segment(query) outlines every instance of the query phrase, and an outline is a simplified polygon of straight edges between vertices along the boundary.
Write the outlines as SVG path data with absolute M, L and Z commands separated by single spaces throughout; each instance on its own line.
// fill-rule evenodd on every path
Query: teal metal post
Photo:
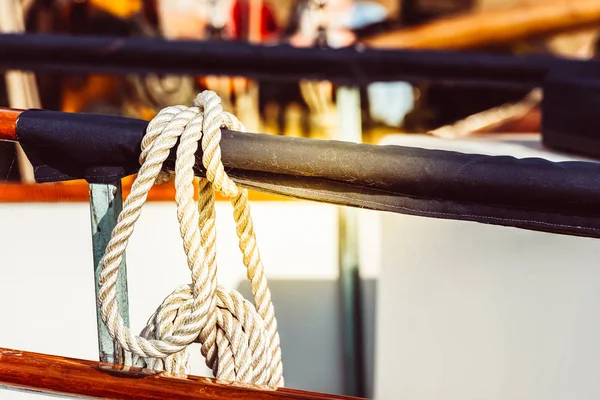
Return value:
M 124 364 L 126 360 L 125 355 L 118 344 L 112 339 L 102 319 L 98 298 L 100 274 L 100 264 L 114 228 L 117 222 L 117 218 L 122 209 L 122 189 L 120 180 L 107 184 L 89 184 L 94 268 L 96 299 L 98 338 L 100 361 L 118 364 Z M 126 325 L 129 326 L 129 313 L 127 279 L 126 262 L 124 256 L 120 267 L 117 285 L 117 301 L 122 314 L 121 315 Z
M 339 277 L 341 296 L 341 308 L 344 372 L 345 395 L 365 397 L 364 347 L 362 339 L 363 326 L 362 321 L 361 286 L 359 263 L 359 232 L 358 209 L 349 207 L 339 207 L 338 218 L 339 233 L 338 238 L 339 264 Z M 357 143 L 362 142 L 362 129 L 360 95 L 360 88 L 350 87 L 340 87 L 337 91 L 338 127 L 339 131 L 337 139 Z

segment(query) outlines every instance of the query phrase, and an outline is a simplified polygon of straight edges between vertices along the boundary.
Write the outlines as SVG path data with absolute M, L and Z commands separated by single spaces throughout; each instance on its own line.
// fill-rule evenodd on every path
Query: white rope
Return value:
M 141 167 L 123 207 L 102 261 L 99 297 L 104 321 L 112 337 L 127 351 L 133 353 L 135 364 L 177 373 L 188 373 L 186 347 L 198 338 L 201 344 L 201 352 L 216 378 L 228 380 L 283 387 L 282 365 L 279 337 L 271 297 L 256 241 L 246 189 L 240 188 L 225 174 L 220 152 L 221 126 L 240 131 L 246 128 L 231 114 L 223 111 L 219 97 L 214 92 L 206 91 L 197 96 L 192 107 L 174 106 L 165 108 L 149 123 L 146 134 L 142 142 Z M 177 216 L 192 282 L 178 288 L 167 297 L 149 320 L 140 336 L 134 335 L 123 323 L 116 300 L 116 283 L 120 263 L 149 190 L 156 181 L 164 180 L 163 163 L 178 140 L 174 178 L 176 191 Z M 254 305 L 234 291 L 230 292 L 217 284 L 215 191 L 231 198 L 239 243 L 254 298 Z M 199 180 L 199 200 L 197 206 L 194 201 L 194 178 L 195 154 L 200 140 L 203 152 L 202 162 L 206 170 L 206 177 Z

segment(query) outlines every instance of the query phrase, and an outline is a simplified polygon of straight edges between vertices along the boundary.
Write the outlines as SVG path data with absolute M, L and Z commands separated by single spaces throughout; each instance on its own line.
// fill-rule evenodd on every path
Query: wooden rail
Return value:
M 0 107 L 0 140 L 16 141 L 16 124 L 19 116 L 24 110 L 15 109 Z
M 0 183 L 0 203 L 66 203 L 89 202 L 89 184 L 81 179 L 76 181 L 51 183 L 33 184 L 7 183 Z M 175 197 L 175 189 L 173 183 L 166 183 L 161 185 L 155 185 L 150 191 L 148 197 L 148 201 L 154 202 L 167 201 L 174 201 Z M 295 201 L 293 198 L 287 197 L 255 191 L 249 191 L 249 199 L 254 202 L 261 201 Z M 122 185 L 124 199 L 128 196 L 133 180 L 132 176 L 123 179 Z M 216 201 L 230 201 L 217 193 L 216 194 Z
M 283 388 L 274 388 L 230 382 L 195 376 L 171 376 L 165 373 L 137 368 L 116 365 L 0 348 L 0 386 L 38 392 L 102 399 L 129 400 L 251 400 L 293 400 L 348 400 L 357 398 L 315 393 Z
M 481 12 L 471 12 L 441 19 L 411 28 L 401 28 L 393 31 L 375 35 L 361 41 L 370 46 L 380 48 L 403 48 L 460 50 L 495 45 L 505 45 L 522 39 L 587 28 L 596 27 L 600 22 L 600 2 L 596 0 L 556 0 L 551 2 L 543 2 L 497 10 Z

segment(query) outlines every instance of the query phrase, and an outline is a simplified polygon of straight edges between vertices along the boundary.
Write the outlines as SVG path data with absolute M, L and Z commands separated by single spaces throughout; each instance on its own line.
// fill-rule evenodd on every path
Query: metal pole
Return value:
M 98 298 L 100 274 L 100 264 L 114 228 L 117 222 L 117 218 L 122 209 L 122 190 L 120 180 L 107 184 L 90 184 L 89 187 L 94 267 L 98 337 L 100 361 L 117 364 L 124 364 L 127 357 L 116 342 L 110 336 L 107 328 L 102 319 Z M 129 312 L 126 263 L 124 256 L 120 267 L 117 285 L 117 301 L 125 324 L 129 327 Z
M 338 212 L 339 240 L 338 244 L 339 258 L 339 278 L 341 294 L 341 309 L 342 326 L 345 394 L 364 398 L 365 392 L 364 350 L 362 335 L 363 328 L 362 323 L 361 287 L 359 265 L 359 242 L 358 235 L 359 231 L 358 210 L 350 207 L 340 207 Z M 358 143 L 362 141 L 362 130 L 360 96 L 360 88 L 350 87 L 341 87 L 337 90 L 338 124 L 339 130 L 338 139 Z

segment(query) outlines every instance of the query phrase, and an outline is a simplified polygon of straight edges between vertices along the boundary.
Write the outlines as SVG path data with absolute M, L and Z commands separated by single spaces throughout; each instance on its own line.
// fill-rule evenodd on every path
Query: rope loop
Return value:
M 187 373 L 189 369 L 187 347 L 198 339 L 207 365 L 219 379 L 274 386 L 283 386 L 281 351 L 273 305 L 256 240 L 246 189 L 238 187 L 227 175 L 221 160 L 221 127 L 244 132 L 244 126 L 231 114 L 223 111 L 220 98 L 213 91 L 204 91 L 197 96 L 191 107 L 175 106 L 163 108 L 149 124 L 141 145 L 140 170 L 125 201 L 102 261 L 99 297 L 103 319 L 111 335 L 124 350 L 132 353 L 134 365 L 177 373 Z M 116 284 L 120 263 L 150 189 L 155 184 L 171 178 L 175 180 L 177 215 L 184 249 L 191 274 L 191 283 L 179 287 L 168 295 L 150 318 L 139 336 L 134 335 L 121 319 L 116 298 Z M 217 284 L 215 191 L 231 198 L 239 245 L 254 298 L 254 305 L 246 300 L 237 291 L 228 291 Z M 194 200 L 194 170 L 199 142 L 203 151 L 202 164 L 206 170 L 206 178 L 198 178 L 198 205 Z M 163 164 L 178 141 L 174 175 L 163 172 Z

